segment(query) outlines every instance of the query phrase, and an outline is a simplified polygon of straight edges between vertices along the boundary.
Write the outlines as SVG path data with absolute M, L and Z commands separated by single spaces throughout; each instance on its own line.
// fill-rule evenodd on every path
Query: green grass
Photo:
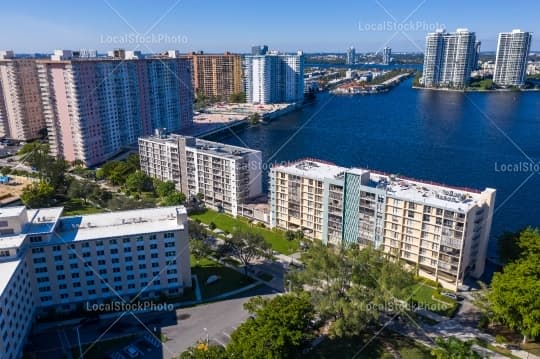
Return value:
M 391 346 L 395 351 L 399 353 L 402 359 L 432 359 L 429 349 L 416 343 L 413 341 L 392 332 L 384 331 L 379 336 L 372 340 L 373 334 L 369 333 L 359 336 L 343 338 L 326 339 L 306 357 L 314 359 L 331 359 L 338 358 L 349 359 L 357 355 L 356 358 L 384 359 L 393 357 L 385 345 Z
M 201 259 L 197 262 L 192 256 L 191 261 L 192 267 L 191 269 L 192 273 L 197 275 L 201 290 L 202 299 L 208 299 L 221 294 L 241 288 L 254 282 L 252 279 L 236 271 L 210 259 L 206 258 Z M 219 280 L 207 286 L 206 281 L 210 275 L 216 275 L 220 277 Z
M 101 213 L 105 211 L 103 209 L 97 208 L 92 205 L 88 203 L 85 204 L 83 200 L 78 198 L 74 198 L 68 200 L 60 205 L 64 205 L 64 210 L 63 215 L 79 215 L 90 214 Z
M 299 243 L 297 240 L 290 241 L 286 239 L 283 231 L 275 229 L 271 230 L 253 225 L 245 218 L 235 218 L 226 214 L 207 209 L 205 212 L 191 215 L 190 216 L 193 220 L 197 219 L 206 224 L 214 223 L 218 228 L 231 233 L 236 230 L 245 231 L 249 231 L 261 234 L 272 247 L 273 250 L 285 254 L 291 254 L 298 251 Z
M 437 290 L 429 286 L 424 283 L 419 283 L 414 285 L 411 289 L 411 294 L 414 293 L 410 299 L 415 302 L 424 309 L 429 310 L 440 315 L 451 317 L 454 312 L 457 308 L 458 304 L 454 301 L 452 299 L 437 295 Z M 438 300 L 433 299 L 434 294 Z
M 85 359 L 101 359 L 105 358 L 107 354 L 116 351 L 121 351 L 123 347 L 128 345 L 135 339 L 135 335 L 130 335 L 123 337 L 100 341 L 94 344 L 86 344 L 82 346 L 83 355 Z M 78 346 L 71 348 L 73 358 L 79 359 L 80 353 Z

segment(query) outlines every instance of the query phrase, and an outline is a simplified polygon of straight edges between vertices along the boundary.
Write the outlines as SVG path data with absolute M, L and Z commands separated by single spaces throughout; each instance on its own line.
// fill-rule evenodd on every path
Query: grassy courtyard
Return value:
M 234 232 L 236 230 L 245 231 L 249 231 L 261 234 L 267 242 L 271 244 L 273 250 L 285 254 L 291 254 L 298 251 L 299 243 L 297 240 L 290 241 L 286 239 L 284 231 L 278 230 L 276 229 L 272 230 L 256 226 L 252 224 L 245 218 L 235 218 L 226 214 L 207 209 L 204 213 L 195 214 L 189 215 L 193 220 L 197 219 L 206 224 L 214 223 L 216 227 L 230 233 Z
M 451 317 L 457 308 L 458 304 L 453 300 L 442 296 L 436 300 L 433 296 L 437 296 L 437 290 L 430 286 L 421 282 L 414 285 L 411 289 L 411 300 L 417 304 L 423 309 L 429 310 L 440 315 Z
M 239 272 L 224 266 L 217 262 L 207 258 L 203 258 L 198 261 L 192 256 L 191 261 L 192 267 L 191 269 L 192 273 L 197 275 L 201 289 L 202 300 L 207 299 L 231 291 L 241 288 L 254 282 L 253 280 Z M 216 275 L 221 278 L 217 281 L 210 284 L 206 284 L 206 281 L 210 275 Z

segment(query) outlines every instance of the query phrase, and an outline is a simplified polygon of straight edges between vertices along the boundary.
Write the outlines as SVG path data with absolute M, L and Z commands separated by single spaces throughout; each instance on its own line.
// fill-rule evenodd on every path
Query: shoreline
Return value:
M 442 92 L 459 92 L 463 93 L 467 92 L 488 93 L 495 93 L 499 92 L 506 93 L 534 92 L 540 92 L 540 89 L 494 89 L 490 90 L 486 89 L 477 89 L 469 88 L 463 89 L 445 88 L 423 87 L 414 85 L 410 87 L 415 90 L 441 91 Z

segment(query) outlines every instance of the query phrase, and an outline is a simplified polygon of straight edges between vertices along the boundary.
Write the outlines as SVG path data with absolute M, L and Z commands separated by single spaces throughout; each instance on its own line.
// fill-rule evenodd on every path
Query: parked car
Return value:
M 441 295 L 445 296 L 454 300 L 458 300 L 458 296 L 455 294 L 451 292 L 442 292 Z

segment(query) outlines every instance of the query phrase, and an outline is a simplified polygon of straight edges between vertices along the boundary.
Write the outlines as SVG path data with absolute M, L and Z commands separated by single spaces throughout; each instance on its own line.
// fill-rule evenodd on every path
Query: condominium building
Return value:
M 458 289 L 466 276 L 480 277 L 484 270 L 496 190 L 488 188 L 483 191 L 453 187 L 390 175 L 359 168 L 344 168 L 317 160 L 301 160 L 295 163 L 272 167 L 270 175 L 270 186 L 271 226 L 287 230 L 303 230 L 307 237 L 338 246 L 356 244 L 363 246 L 370 244 L 402 260 L 417 270 L 419 275 L 438 281 L 447 288 Z
M 352 46 L 351 45 L 349 49 L 347 49 L 346 58 L 346 64 L 355 64 L 356 62 L 356 55 L 355 48 Z
M 191 137 L 176 135 L 164 135 L 158 132 L 155 136 L 139 138 L 139 154 L 142 171 L 152 177 L 165 181 L 171 181 L 175 183 L 178 190 L 191 197 L 201 194 L 206 205 L 219 211 L 223 211 L 236 216 L 239 212 L 239 207 L 249 199 L 262 194 L 261 157 L 260 151 L 208 141 Z
M 96 165 L 112 157 L 129 145 L 136 144 L 139 136 L 151 134 L 154 128 L 166 128 L 170 131 L 177 131 L 192 124 L 192 115 L 193 95 L 191 77 L 191 63 L 189 59 L 175 58 L 141 58 L 141 53 L 116 50 L 111 58 L 75 58 L 71 51 L 56 51 L 51 60 L 37 60 L 39 77 L 51 152 L 69 161 L 82 160 L 86 166 Z
M 62 208 L 52 208 L 28 210 L 23 206 L 1 209 L 0 218 L 0 358 L 22 358 L 22 350 L 36 313 L 64 312 L 70 311 L 87 303 L 91 305 L 112 300 L 120 301 L 136 299 L 144 301 L 163 295 L 175 295 L 183 292 L 184 288 L 191 287 L 191 279 L 187 225 L 187 214 L 184 207 L 167 207 L 68 217 L 61 217 Z
M 525 82 L 525 78 L 526 74 L 528 58 L 533 35 L 529 32 L 524 32 L 520 30 L 513 30 L 513 31 L 499 34 L 493 80 L 494 83 L 501 86 L 523 86 Z
M 4 51 L 0 53 L 0 137 L 5 137 L 18 140 L 29 140 L 39 138 L 46 126 L 41 97 L 37 66 L 35 61 L 31 59 L 24 59 L 16 58 L 12 51 Z
M 265 55 L 246 56 L 244 66 L 245 85 L 247 102 L 264 104 L 290 102 L 299 102 L 303 100 L 304 96 L 304 58 L 303 54 L 300 50 L 296 55 L 285 54 L 281 54 L 273 52 Z
M 475 49 L 476 37 L 474 32 L 471 32 L 466 29 L 457 29 L 455 33 L 448 33 L 444 30 L 439 30 L 433 33 L 429 33 L 426 38 L 426 46 L 424 56 L 423 74 L 420 80 L 423 85 L 427 87 L 440 87 L 461 88 L 466 87 L 469 82 L 475 56 Z
M 391 48 L 389 47 L 384 47 L 382 54 L 382 63 L 385 65 L 389 65 L 391 62 Z
M 242 65 L 242 56 L 234 54 L 226 53 L 222 55 L 195 53 L 187 56 L 193 62 L 193 86 L 196 94 L 203 95 L 210 98 L 219 99 L 227 102 L 232 94 L 243 92 Z

